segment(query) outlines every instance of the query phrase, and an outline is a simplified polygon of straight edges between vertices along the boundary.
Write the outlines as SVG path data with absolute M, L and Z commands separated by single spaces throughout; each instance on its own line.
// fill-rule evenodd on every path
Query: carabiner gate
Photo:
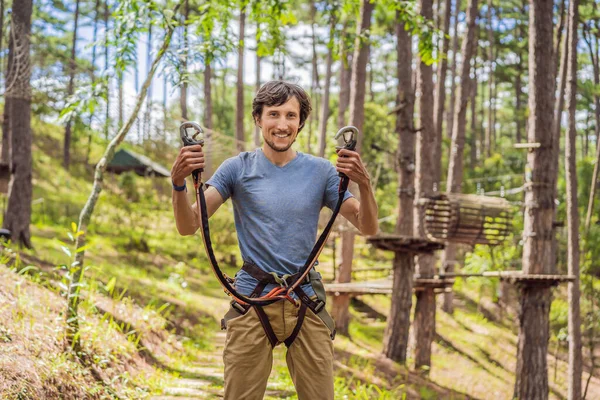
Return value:
M 335 136 L 336 141 L 341 136 L 344 141 L 344 146 L 336 146 L 336 149 L 342 149 L 354 150 L 356 146 L 359 133 L 358 127 L 350 126 L 345 126 L 338 131 Z M 349 137 L 345 134 L 349 132 L 350 133 Z
M 182 123 L 179 128 L 180 132 L 180 136 L 183 142 L 184 146 L 199 145 L 204 145 L 204 139 L 195 139 L 199 135 L 203 135 L 204 133 L 203 128 L 197 123 L 192 121 L 188 121 Z M 189 128 L 194 129 L 195 133 L 190 137 L 188 131 Z

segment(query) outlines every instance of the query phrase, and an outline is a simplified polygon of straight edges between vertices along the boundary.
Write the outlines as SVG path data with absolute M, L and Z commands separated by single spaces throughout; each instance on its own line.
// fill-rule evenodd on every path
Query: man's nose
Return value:
M 288 128 L 288 122 L 285 117 L 280 117 L 277 122 L 277 129 L 279 130 L 286 131 Z

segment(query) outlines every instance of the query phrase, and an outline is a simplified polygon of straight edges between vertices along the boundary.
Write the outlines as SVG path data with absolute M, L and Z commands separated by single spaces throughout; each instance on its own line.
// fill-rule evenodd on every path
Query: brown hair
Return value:
M 270 107 L 284 104 L 292 97 L 296 97 L 300 105 L 300 124 L 298 132 L 302 129 L 312 109 L 310 99 L 307 93 L 299 85 L 277 80 L 267 82 L 260 87 L 253 101 L 252 108 L 252 115 L 255 121 L 261 117 L 264 106 Z

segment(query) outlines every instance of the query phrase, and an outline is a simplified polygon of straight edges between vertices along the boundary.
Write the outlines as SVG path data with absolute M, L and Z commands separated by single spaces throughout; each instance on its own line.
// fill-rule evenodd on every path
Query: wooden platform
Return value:
M 343 294 L 348 294 L 352 296 L 356 296 L 370 294 L 392 294 L 392 279 L 383 279 L 372 281 L 361 281 L 345 283 L 327 283 L 324 285 L 327 293 L 336 296 Z M 429 279 L 419 278 L 415 278 L 413 285 L 413 290 L 416 291 L 424 290 L 426 288 L 432 288 L 438 291 L 449 291 L 454 283 L 454 279 L 447 279 L 433 278 Z
M 570 282 L 574 281 L 576 277 L 572 275 L 548 274 L 525 274 L 521 271 L 487 271 L 489 272 L 477 273 L 448 273 L 436 275 L 436 277 L 443 279 L 445 278 L 466 277 L 480 277 L 499 278 L 499 279 L 510 283 L 539 284 L 558 284 L 564 282 Z
M 367 241 L 375 247 L 383 250 L 396 252 L 411 253 L 415 254 L 422 253 L 431 253 L 437 250 L 441 250 L 445 247 L 444 243 L 437 241 L 433 241 L 425 238 L 391 234 L 382 234 L 380 235 L 367 237 Z

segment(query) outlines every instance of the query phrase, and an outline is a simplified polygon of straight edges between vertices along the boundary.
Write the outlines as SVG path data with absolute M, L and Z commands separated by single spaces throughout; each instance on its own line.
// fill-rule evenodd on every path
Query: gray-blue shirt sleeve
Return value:
M 233 157 L 224 161 L 218 168 L 212 176 L 206 183 L 207 185 L 215 187 L 222 197 L 224 202 L 230 197 L 234 195 L 234 189 L 238 174 L 241 169 L 240 161 L 239 157 Z
M 329 166 L 327 170 L 327 181 L 325 194 L 324 199 L 324 205 L 333 210 L 335 207 L 339 198 L 338 187 L 339 189 L 340 178 L 335 168 L 332 164 L 328 162 Z M 345 193 L 343 202 L 349 198 L 354 197 L 348 190 Z

